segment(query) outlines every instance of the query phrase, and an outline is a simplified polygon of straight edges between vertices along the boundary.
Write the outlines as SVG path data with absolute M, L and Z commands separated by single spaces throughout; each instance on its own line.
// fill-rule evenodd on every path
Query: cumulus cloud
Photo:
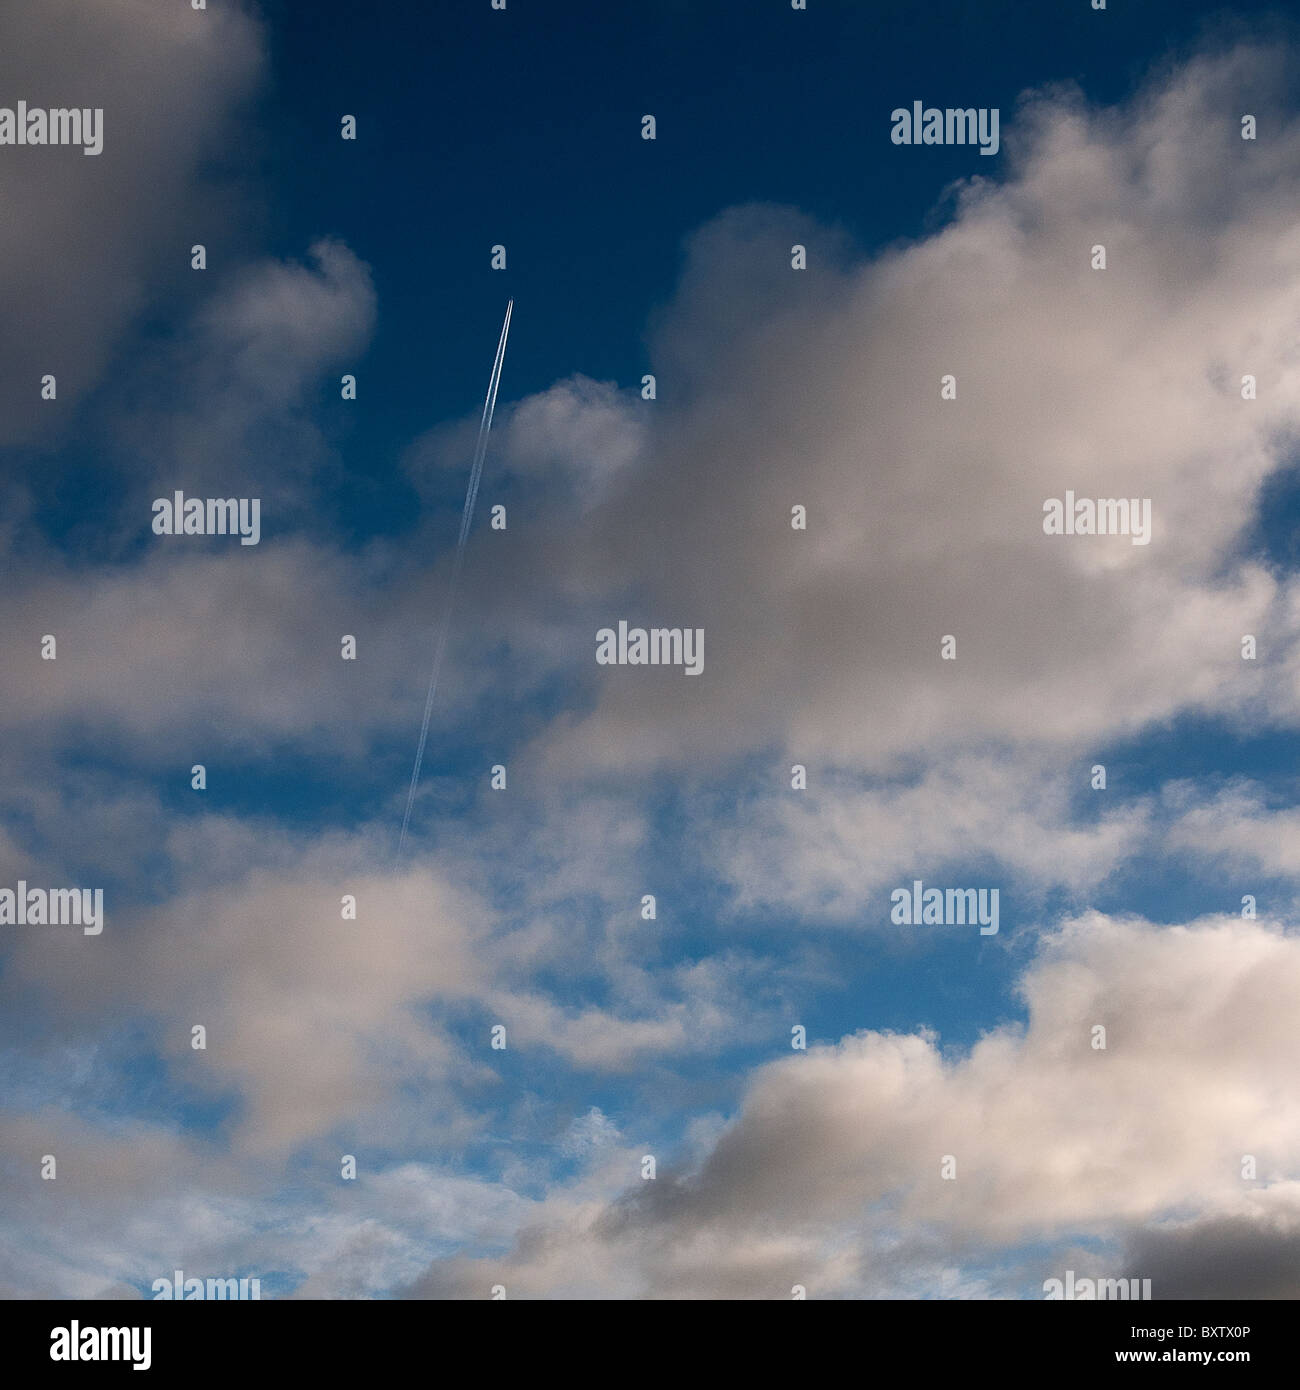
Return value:
M 1276 929 L 1221 917 L 1169 929 L 1090 913 L 1046 938 L 1020 983 L 1029 1021 L 992 1030 L 963 1055 L 944 1048 L 932 1034 L 865 1031 L 764 1066 L 753 1076 L 738 1115 L 699 1167 L 637 1183 L 629 1171 L 623 1193 L 612 1199 L 560 1191 L 522 1232 L 512 1253 L 497 1260 L 454 1259 L 434 1266 L 416 1290 L 435 1297 L 464 1295 L 500 1281 L 516 1296 L 559 1297 L 611 1288 L 627 1296 L 786 1297 L 793 1281 L 828 1297 L 895 1290 L 970 1253 L 1087 1237 L 1119 1239 L 1133 1226 L 1189 1210 L 1213 1213 L 1242 1199 L 1242 1154 L 1255 1155 L 1260 1188 L 1290 1180 L 1300 1133 L 1300 1108 L 1286 1100 L 1300 1045 L 1290 1022 L 1300 998 L 1300 943 Z M 955 1178 L 942 1176 L 946 1155 L 955 1161 Z M 1105 1029 L 1105 1049 L 1093 1046 L 1097 1026 Z
M 889 923 L 889 890 L 917 875 L 933 879 L 947 867 L 993 862 L 1034 898 L 1046 888 L 1057 886 L 1092 897 L 1115 871 L 1151 842 L 1151 807 L 1144 801 L 1119 803 L 1088 825 L 1077 822 L 1068 772 L 1051 773 L 1021 760 L 965 755 L 928 767 L 919 778 L 863 786 L 862 779 L 836 770 L 813 769 L 806 793 L 776 796 L 760 792 L 719 836 L 715 862 L 732 886 L 735 908 L 775 908 L 864 927 Z M 1075 786 L 1084 785 L 1086 764 L 1070 768 Z
M 648 406 L 610 382 L 598 382 L 578 374 L 498 411 L 490 443 L 493 473 L 538 484 L 533 496 L 551 511 L 559 504 L 588 511 L 606 496 L 613 484 L 629 469 L 646 461 L 642 455 L 648 431 Z M 415 483 L 427 487 L 429 476 L 436 469 L 463 469 L 472 452 L 478 420 L 467 420 L 451 426 L 440 426 L 417 440 L 407 455 L 407 469 Z
M 136 486 L 125 489 L 123 526 L 135 533 L 149 519 L 152 496 L 179 488 L 198 495 L 257 495 L 271 532 L 316 526 L 306 506 L 338 484 L 339 464 L 315 415 L 322 398 L 339 398 L 341 372 L 357 373 L 377 320 L 377 299 L 369 267 L 341 240 L 325 236 L 311 243 L 303 260 L 261 259 L 239 266 L 225 276 L 213 269 L 214 288 L 174 340 L 142 362 L 130 380 L 126 404 L 115 425 L 115 446 Z M 138 479 L 147 472 L 150 492 L 141 498 Z
M 159 1053 L 200 1092 L 234 1091 L 240 1103 L 237 1131 L 246 1147 L 278 1148 L 363 1118 L 405 1081 L 419 1080 L 433 1093 L 445 1087 L 454 1060 L 461 1076 L 474 1070 L 420 1006 L 463 997 L 476 979 L 474 905 L 426 873 L 416 871 L 382 880 L 353 861 L 345 869 L 339 847 L 322 847 L 293 873 L 256 871 L 234 884 L 177 896 L 156 909 L 118 910 L 108 951 L 78 950 L 96 943 L 54 937 L 28 938 L 15 950 L 15 968 L 31 982 L 43 978 L 86 1028 L 111 1026 L 113 1017 L 151 1015 L 157 1020 Z M 206 1028 L 206 1050 L 191 1050 L 191 1027 Z M 341 915 L 344 892 L 357 899 L 356 920 Z
M 648 406 L 647 467 L 632 469 L 583 529 L 574 558 L 612 616 L 707 629 L 706 674 L 690 682 L 606 672 L 591 715 L 548 734 L 558 764 L 630 767 L 716 760 L 768 741 L 809 758 L 886 770 L 920 747 L 932 754 L 976 740 L 1073 748 L 1190 710 L 1294 719 L 1294 587 L 1241 549 L 1263 479 L 1287 463 L 1300 407 L 1300 364 L 1291 327 L 1297 312 L 1300 125 L 1271 109 L 1284 92 L 1284 58 L 1248 49 L 1191 63 L 1122 110 L 1097 111 L 1066 90 L 1028 98 L 1007 135 L 1008 176 L 961 187 L 952 220 L 935 234 L 864 261 L 790 209 L 732 209 L 691 240 L 681 289 L 654 338 L 660 398 Z M 1043 503 L 1070 490 L 1078 497 L 1151 498 L 1152 540 L 1044 535 Z M 1271 114 L 1267 149 L 1240 140 L 1241 91 Z M 810 270 L 791 272 L 787 249 L 794 240 L 810 246 Z M 1243 663 L 1240 639 L 1258 633 L 1269 659 Z M 574 661 L 590 659 L 592 634 L 574 625 Z M 792 506 L 807 507 L 808 532 L 791 530 Z M 940 376 L 956 376 L 957 400 L 940 399 Z M 1258 377 L 1259 399 L 1241 399 L 1244 373 Z M 940 660 L 943 636 L 956 637 L 956 661 Z M 1107 269 L 1090 268 L 1095 244 L 1107 246 Z
M 1293 807 L 1269 805 L 1263 787 L 1242 778 L 1207 795 L 1193 784 L 1182 780 L 1164 789 L 1162 802 L 1170 817 L 1166 840 L 1169 850 L 1221 866 L 1230 865 L 1236 869 L 1291 878 L 1300 876 L 1300 811 Z
M 0 90 L 33 106 L 103 108 L 103 151 L 92 158 L 68 147 L 10 149 L 0 169 L 0 200 L 13 211 L 0 228 L 0 258 L 7 269 L 0 290 L 0 309 L 8 327 L 0 353 L 0 416 L 6 444 L 28 439 L 40 428 L 55 437 L 76 417 L 71 408 L 94 388 L 127 329 L 165 290 L 180 293 L 197 227 L 214 246 L 226 244 L 227 199 L 242 199 L 238 185 L 220 173 L 237 128 L 236 119 L 255 91 L 263 70 L 264 46 L 260 24 L 229 5 L 201 14 L 163 0 L 126 0 L 107 6 L 87 6 L 74 0 L 52 0 L 39 7 L 7 6 L 0 18 Z M 48 371 L 59 379 L 57 404 L 40 402 L 40 377 Z

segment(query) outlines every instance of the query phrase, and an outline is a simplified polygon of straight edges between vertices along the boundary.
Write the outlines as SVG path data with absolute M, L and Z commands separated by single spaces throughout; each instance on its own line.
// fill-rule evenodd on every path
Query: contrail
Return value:
M 446 598 L 435 653 L 412 775 L 399 839 L 398 854 L 403 849 L 418 784 L 438 678 L 450 626 L 462 565 L 465 547 L 470 528 L 496 402 L 513 305 L 512 298 L 508 303 L 485 402 L 466 495 L 451 579 Z

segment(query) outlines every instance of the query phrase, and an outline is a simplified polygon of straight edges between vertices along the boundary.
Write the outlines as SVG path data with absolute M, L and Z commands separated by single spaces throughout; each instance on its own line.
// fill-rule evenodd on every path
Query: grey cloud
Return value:
M 38 105 L 104 108 L 104 152 L 90 159 L 69 148 L 6 148 L 0 161 L 0 201 L 22 215 L 7 217 L 0 229 L 0 256 L 6 268 L 0 303 L 7 329 L 0 355 L 0 408 L 7 444 L 29 438 L 40 428 L 53 435 L 72 418 L 74 404 L 94 387 L 130 324 L 163 290 L 180 291 L 193 241 L 225 242 L 226 202 L 240 191 L 205 168 L 232 137 L 233 119 L 255 89 L 264 63 L 262 31 L 255 21 L 231 6 L 215 6 L 203 15 L 164 0 L 121 0 L 91 7 L 72 0 L 47 0 L 39 6 L 7 5 L 0 20 L 0 90 Z M 60 391 L 55 404 L 39 401 L 40 376 L 55 373 Z
M 1182 1226 L 1142 1230 L 1133 1235 L 1128 1244 L 1125 1277 L 1151 1280 L 1152 1298 L 1174 1300 L 1226 1299 L 1231 1300 L 1300 1299 L 1300 1226 L 1292 1215 L 1291 1222 L 1273 1222 L 1249 1215 L 1220 1216 Z

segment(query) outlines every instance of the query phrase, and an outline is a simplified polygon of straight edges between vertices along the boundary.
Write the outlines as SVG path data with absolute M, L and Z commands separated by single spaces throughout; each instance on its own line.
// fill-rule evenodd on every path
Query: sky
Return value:
M 0 918 L 0 1296 L 149 1299 L 160 1277 L 256 1277 L 265 1298 L 1036 1299 L 1064 1276 L 1151 1279 L 1154 1299 L 1300 1296 L 1300 780 L 1291 770 L 1300 747 L 1300 108 L 1300 31 L 1278 6 L 945 0 L 921 8 L 817 1 L 389 5 L 51 0 L 0 14 L 0 106 L 102 109 L 102 151 L 0 143 L 0 838 L 0 888 L 101 890 L 103 930 Z M 159 534 L 158 505 L 175 497 L 258 499 L 258 536 Z M 703 632 L 700 667 L 601 662 L 599 633 L 620 626 Z M 892 139 L 912 105 L 999 112 L 998 149 Z M 1121 534 L 1054 533 L 1046 506 L 1065 498 L 1133 500 Z M 514 310 L 476 506 L 456 547 L 506 303 Z M 988 922 L 910 920 L 914 883 L 998 904 Z M 398 844 L 443 614 L 451 613 L 407 838 Z

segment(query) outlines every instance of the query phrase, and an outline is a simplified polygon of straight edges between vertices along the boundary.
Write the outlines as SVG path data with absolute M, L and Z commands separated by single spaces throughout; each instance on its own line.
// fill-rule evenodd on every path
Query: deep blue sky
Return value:
M 1076 81 L 1091 98 L 1107 102 L 1124 97 L 1154 61 L 1201 35 L 1207 24 L 1246 28 L 1242 15 L 1276 13 L 1276 6 L 1237 5 L 1230 19 L 1221 6 L 1190 0 L 1120 0 L 1098 13 L 1084 0 L 946 0 L 924 5 L 838 3 L 819 0 L 797 13 L 781 0 L 662 0 L 646 5 L 512 1 L 504 14 L 486 2 L 362 7 L 328 0 L 308 5 L 270 2 L 273 75 L 259 125 L 266 145 L 233 153 L 232 164 L 261 169 L 267 237 L 277 251 L 295 257 L 315 234 L 339 234 L 374 269 L 381 308 L 348 462 L 353 475 L 387 476 L 402 445 L 433 421 L 466 414 L 479 397 L 505 298 L 518 298 L 503 399 L 517 399 L 574 372 L 629 385 L 648 368 L 643 336 L 648 316 L 673 291 L 684 236 L 728 206 L 755 200 L 786 203 L 845 230 L 865 249 L 921 232 L 946 182 L 973 172 L 969 151 L 932 146 L 903 161 L 889 142 L 889 111 L 910 101 L 1001 107 L 1005 131 L 1018 93 L 1049 81 Z M 500 241 L 509 251 L 507 272 L 489 269 L 489 248 Z M 338 138 L 343 113 L 359 118 L 356 143 Z M 974 172 L 996 176 L 1004 156 L 974 160 Z M 639 138 L 644 113 L 657 116 L 657 142 Z

